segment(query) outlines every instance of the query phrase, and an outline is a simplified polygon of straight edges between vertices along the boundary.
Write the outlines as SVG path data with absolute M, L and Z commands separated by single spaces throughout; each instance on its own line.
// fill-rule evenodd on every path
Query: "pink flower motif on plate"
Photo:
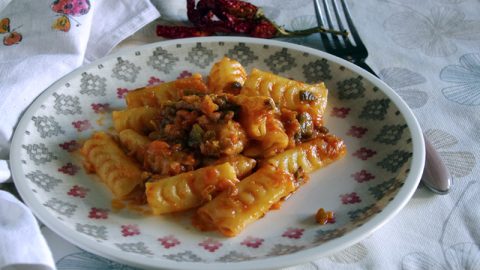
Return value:
M 89 213 L 89 215 L 88 217 L 92 219 L 107 219 L 108 217 L 108 209 L 102 209 L 94 207 L 92 207 Z
M 148 81 L 148 86 L 151 86 L 159 84 L 164 82 L 164 81 L 156 77 L 152 76 L 151 76 Z
M 264 241 L 264 239 L 260 238 L 259 238 L 248 236 L 242 243 L 241 241 L 241 245 L 244 245 L 251 248 L 258 248 Z
M 90 129 L 92 127 L 90 122 L 88 121 L 90 120 L 81 120 L 77 121 L 71 122 L 75 129 L 76 128 L 78 132 L 81 132 Z
M 83 187 L 76 185 L 75 185 L 66 193 L 71 196 L 76 197 L 84 198 L 89 190 L 88 188 Z
M 376 154 L 377 152 L 373 150 L 363 147 L 353 153 L 353 156 L 355 156 L 362 160 L 368 160 L 366 159 L 370 158 Z
M 122 225 L 121 228 L 122 235 L 125 237 L 139 235 L 140 233 L 140 231 L 137 225 L 130 224 L 128 225 Z
M 185 70 L 181 72 L 177 78 L 178 79 L 186 78 L 187 77 L 191 77 L 192 75 L 192 73 L 186 70 Z
M 122 99 L 124 98 L 129 91 L 127 88 L 117 88 L 117 98 Z
M 70 141 L 69 141 L 59 144 L 60 147 L 65 150 L 69 152 L 72 152 L 80 148 L 80 144 L 78 144 L 76 140 L 72 140 Z
M 341 195 L 340 196 L 343 204 L 353 204 L 361 202 L 361 200 L 359 196 L 358 196 L 356 192 L 352 192 L 352 193 Z
M 335 107 L 332 109 L 331 116 L 342 118 L 345 118 L 349 113 L 351 109 L 349 108 L 339 108 Z
M 110 105 L 107 103 L 92 103 L 91 106 L 95 113 L 100 114 L 106 113 L 110 109 Z
M 180 242 L 177 238 L 172 235 L 170 235 L 160 238 L 158 238 L 158 241 L 167 249 L 168 249 L 175 246 L 180 244 Z
M 352 126 L 348 132 L 347 131 L 347 135 L 349 135 L 353 137 L 360 138 L 369 130 L 366 128 L 356 126 Z
M 199 246 L 201 246 L 206 250 L 210 252 L 214 252 L 223 245 L 223 244 L 216 240 L 211 238 L 208 238 L 200 243 L 199 242 Z
M 358 183 L 366 182 L 371 180 L 375 178 L 375 176 L 365 170 L 361 170 L 361 171 L 355 173 L 351 175 Z
M 304 230 L 305 229 L 297 228 L 288 228 L 282 235 L 282 237 L 285 237 L 293 239 L 298 239 L 302 237 Z
M 65 165 L 58 169 L 58 171 L 63 173 L 65 174 L 72 175 L 72 176 L 76 174 L 76 171 L 77 173 L 79 169 L 80 168 L 69 162 Z

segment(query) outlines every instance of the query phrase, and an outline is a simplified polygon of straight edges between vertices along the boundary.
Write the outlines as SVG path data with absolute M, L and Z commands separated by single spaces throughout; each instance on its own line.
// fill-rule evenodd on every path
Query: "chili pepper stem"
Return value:
M 281 27 L 280 27 L 276 30 L 278 30 L 278 37 L 292 37 L 307 36 L 316 33 L 330 33 L 334 35 L 341 35 L 347 37 L 348 35 L 348 31 L 344 30 L 345 31 L 341 31 L 332 29 L 326 29 L 322 27 L 315 27 L 307 29 L 295 31 L 290 31 L 285 29 Z
M 276 28 L 277 32 L 276 38 L 277 37 L 295 37 L 306 36 L 317 33 L 329 33 L 333 35 L 339 35 L 347 37 L 349 33 L 345 30 L 341 31 L 340 30 L 328 29 L 321 27 L 314 27 L 302 30 L 290 31 L 292 30 L 287 30 L 268 19 L 261 8 L 260 7 L 257 11 L 257 12 L 255 17 L 258 19 L 262 19 L 267 20 Z

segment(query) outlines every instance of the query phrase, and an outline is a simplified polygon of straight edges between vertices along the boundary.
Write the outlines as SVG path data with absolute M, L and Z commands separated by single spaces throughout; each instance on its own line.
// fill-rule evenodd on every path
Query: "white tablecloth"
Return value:
M 391 0 L 349 0 L 349 4 L 357 27 L 370 53 L 368 63 L 377 74 L 403 97 L 413 110 L 425 132 L 444 160 L 454 180 L 454 187 L 448 195 L 435 195 L 420 186 L 408 205 L 392 220 L 367 238 L 343 251 L 307 264 L 293 267 L 288 269 L 480 269 L 480 200 L 480 169 L 477 163 L 480 150 L 480 2 L 476 0 Z M 288 28 L 301 29 L 315 24 L 312 0 L 291 1 L 259 0 L 253 2 L 263 7 L 267 15 Z M 47 228 L 41 227 L 52 250 L 59 269 L 83 269 L 74 263 L 86 253 L 63 240 Z M 186 19 L 184 2 L 171 0 L 157 3 L 165 21 Z M 161 40 L 154 35 L 156 22 L 141 30 L 118 47 L 120 48 Z M 116 269 L 120 266 L 92 254 L 89 267 L 97 266 L 101 269 Z M 318 46 L 318 37 L 296 38 L 290 41 L 313 46 Z

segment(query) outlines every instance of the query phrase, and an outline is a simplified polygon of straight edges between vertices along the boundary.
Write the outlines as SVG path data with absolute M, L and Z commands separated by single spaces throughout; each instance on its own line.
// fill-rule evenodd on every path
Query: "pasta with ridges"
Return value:
M 256 69 L 248 73 L 238 61 L 224 57 L 212 66 L 205 82 L 201 74 L 195 73 L 190 76 L 130 91 L 125 96 L 126 108 L 112 112 L 113 128 L 111 133 L 96 132 L 84 144 L 81 149 L 86 171 L 97 174 L 117 199 L 134 202 L 135 206 L 128 209 L 143 209 L 142 213 L 163 215 L 191 210 L 194 214 L 193 225 L 200 230 L 215 230 L 227 237 L 237 236 L 250 224 L 263 217 L 272 209 L 276 209 L 302 185 L 307 182 L 308 174 L 343 157 L 347 148 L 341 139 L 331 134 L 324 125 L 323 116 L 326 106 L 328 91 L 323 83 L 308 84 Z
M 228 190 L 225 192 L 233 192 L 235 185 L 238 181 L 234 168 L 228 162 L 220 165 L 209 166 L 190 172 L 183 173 L 156 181 L 146 183 L 146 195 L 148 203 L 152 209 L 154 214 L 162 214 L 186 210 L 200 205 L 204 202 L 211 200 L 213 195 L 218 192 L 224 190 Z
M 138 163 L 126 155 L 123 151 L 110 136 L 102 132 L 97 132 L 88 140 L 84 144 L 81 150 L 81 154 L 83 155 L 85 167 L 89 172 L 96 172 L 102 181 L 108 186 L 115 196 L 120 197 L 127 195 L 137 186 L 143 182 L 141 177 L 142 171 Z

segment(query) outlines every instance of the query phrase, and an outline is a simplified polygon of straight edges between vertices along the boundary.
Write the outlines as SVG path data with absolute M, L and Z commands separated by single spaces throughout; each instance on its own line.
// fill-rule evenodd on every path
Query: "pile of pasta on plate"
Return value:
M 327 103 L 328 91 L 323 83 L 307 84 L 256 69 L 247 74 L 243 66 L 235 60 L 225 57 L 213 65 L 205 81 L 200 74 L 157 85 L 145 87 L 129 92 L 126 97 L 126 109 L 112 112 L 115 133 L 97 132 L 85 142 L 81 150 L 86 170 L 97 174 L 117 199 L 135 201 L 146 206 L 155 215 L 191 210 L 195 211 L 192 224 L 202 231 L 215 230 L 226 236 L 232 237 L 238 234 L 249 224 L 262 217 L 271 209 L 278 209 L 280 204 L 308 180 L 308 174 L 344 156 L 347 151 L 342 140 L 329 132 L 324 125 L 323 116 Z

